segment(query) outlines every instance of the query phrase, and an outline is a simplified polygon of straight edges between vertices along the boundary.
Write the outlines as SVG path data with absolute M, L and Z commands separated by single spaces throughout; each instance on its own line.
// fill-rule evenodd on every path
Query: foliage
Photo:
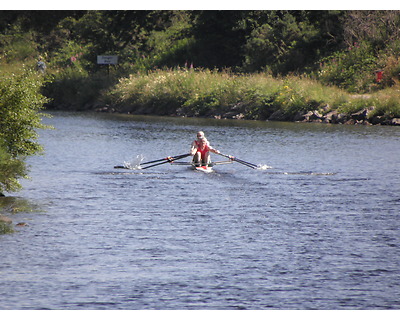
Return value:
M 45 56 L 52 73 L 71 67 L 89 75 L 98 72 L 99 68 L 96 63 L 96 55 L 114 54 L 119 56 L 118 74 L 125 76 L 133 72 L 169 67 L 192 65 L 199 68 L 218 69 L 229 68 L 235 71 L 254 72 L 263 71 L 278 75 L 313 73 L 325 84 L 336 85 L 354 92 L 364 92 L 377 90 L 383 87 L 394 85 L 399 78 L 396 74 L 399 64 L 393 64 L 400 56 L 400 16 L 398 11 L 380 11 L 356 10 L 352 11 L 312 10 L 267 10 L 227 11 L 212 10 L 198 11 L 177 10 L 103 11 L 92 10 L 59 12 L 45 11 L 13 11 L 3 17 L 5 22 L 0 24 L 0 42 L 6 44 L 2 57 L 22 56 L 31 56 L 37 50 Z M 379 83 L 374 82 L 376 68 L 385 69 L 385 79 Z M 12 46 L 9 39 L 15 39 Z
M 60 49 L 56 50 L 52 53 L 51 62 L 49 66 L 54 68 L 57 71 L 63 70 L 67 68 L 71 68 L 76 70 L 81 73 L 86 74 L 88 69 L 90 65 L 87 60 L 84 56 L 90 52 L 90 47 L 83 47 L 75 42 L 70 40 L 71 41 L 66 41 L 64 45 Z
M 0 191 L 16 191 L 20 186 L 17 179 L 26 175 L 26 170 L 23 160 L 27 157 L 38 153 L 42 151 L 42 147 L 37 141 L 38 136 L 36 129 L 47 127 L 41 123 L 41 116 L 38 112 L 43 106 L 46 99 L 39 92 L 43 81 L 41 77 L 31 70 L 26 69 L 17 74 L 4 75 L 0 80 L 0 146 L 1 160 Z
M 183 65 L 189 60 L 190 62 L 190 47 L 194 37 L 190 36 L 192 25 L 190 21 L 189 13 L 177 11 L 170 18 L 170 23 L 164 30 L 154 30 L 149 33 L 146 43 L 146 51 L 152 61 L 151 64 L 157 66 L 161 65 L 171 67 L 178 65 Z
M 41 147 L 36 141 L 38 134 L 33 130 L 37 128 L 47 128 L 41 122 L 40 114 L 37 113 L 43 106 L 46 101 L 45 97 L 39 93 L 42 83 L 40 76 L 30 70 L 26 70 L 19 74 L 14 74 L 7 76 L 3 76 L 0 81 L 0 139 L 4 142 L 6 149 L 13 157 L 33 155 L 41 151 Z
M 341 19 L 343 30 L 344 43 L 348 49 L 343 49 L 336 52 L 332 55 L 321 59 L 321 67 L 319 75 L 319 79 L 324 83 L 329 84 L 334 84 L 353 92 L 370 92 L 395 85 L 399 82 L 399 76 L 400 66 L 399 62 L 400 52 L 399 29 L 400 31 L 400 15 L 398 11 L 366 11 L 348 11 Z M 375 72 L 379 70 L 383 71 L 383 76 L 382 80 L 376 80 Z
M 373 70 L 377 70 L 377 60 L 373 53 L 370 45 L 366 43 L 353 43 L 355 44 L 344 51 L 338 52 L 322 60 L 318 78 L 323 84 L 333 84 L 346 89 L 351 92 L 369 92 L 369 87 L 375 78 Z
M 268 18 L 268 22 L 263 24 L 258 27 L 253 29 L 245 45 L 246 54 L 244 67 L 251 71 L 263 69 L 271 70 L 275 74 L 282 73 L 284 74 L 290 71 L 298 70 L 307 65 L 307 61 L 308 57 L 312 56 L 311 44 L 318 34 L 318 30 L 308 21 L 307 17 L 303 15 L 298 20 L 294 14 L 290 13 L 282 15 L 277 12 L 271 12 Z
M 20 185 L 18 181 L 19 178 L 27 178 L 27 171 L 25 163 L 22 159 L 16 159 L 12 157 L 9 153 L 5 151 L 5 148 L 0 146 L 0 194 L 2 190 L 3 191 L 17 191 L 20 189 Z
M 380 89 L 395 86 L 400 86 L 400 56 L 389 54 L 381 54 L 378 59 L 380 63 L 379 64 L 382 68 L 383 75 L 382 80 L 380 84 Z
M 32 33 L 20 33 L 17 27 L 16 29 L 8 33 L 0 35 L 0 61 L 3 63 L 12 63 L 15 61 L 25 61 L 30 59 L 36 55 L 37 49 L 37 44 L 34 42 Z
M 82 110 L 89 105 L 92 106 L 100 101 L 102 96 L 102 91 L 106 90 L 111 86 L 115 84 L 115 75 L 109 75 L 105 72 L 99 72 L 93 75 L 90 75 L 78 68 L 74 67 L 69 67 L 56 73 L 48 75 L 47 80 L 42 89 L 42 93 L 46 96 L 52 97 L 51 102 L 47 103 L 47 107 L 64 108 L 71 108 Z
M 342 19 L 344 41 L 346 42 L 347 46 L 351 46 L 354 43 L 366 42 L 370 44 L 378 50 L 383 49 L 399 39 L 400 35 L 400 31 L 399 27 L 400 23 L 400 16 L 399 11 L 391 10 L 355 10 L 346 12 L 346 14 Z
M 193 28 L 192 33 L 194 40 L 193 51 L 193 57 L 192 61 L 195 67 L 216 68 L 236 68 L 241 65 L 243 57 L 243 44 L 245 43 L 246 31 L 240 27 L 240 22 L 246 15 L 246 11 L 227 10 L 225 11 L 212 11 L 207 10 L 203 11 L 191 11 Z

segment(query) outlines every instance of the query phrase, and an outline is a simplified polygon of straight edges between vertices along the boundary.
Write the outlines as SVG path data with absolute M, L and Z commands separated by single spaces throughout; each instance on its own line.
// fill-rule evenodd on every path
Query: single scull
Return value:
M 210 173 L 214 172 L 214 171 L 213 167 L 216 165 L 227 164 L 231 164 L 234 162 L 231 160 L 227 161 L 220 161 L 212 162 L 208 165 L 203 165 L 199 166 L 192 162 L 178 162 L 180 161 L 171 162 L 171 165 L 181 165 L 190 166 L 188 167 L 194 170 L 206 173 Z
M 172 164 L 187 165 L 191 167 L 195 170 L 210 173 L 208 172 L 213 172 L 213 167 L 214 165 L 231 163 L 236 162 L 249 167 L 253 169 L 257 169 L 258 165 L 239 159 L 233 156 L 227 155 L 221 153 L 217 153 L 220 155 L 229 159 L 228 161 L 222 161 L 212 162 L 205 166 L 197 166 L 192 162 L 182 162 L 176 161 L 187 157 L 192 154 L 186 154 L 174 156 L 170 156 L 163 158 L 142 163 L 139 163 L 135 165 L 131 165 L 130 163 L 126 163 L 122 166 L 114 166 L 114 168 L 121 169 L 129 169 L 133 170 L 140 169 L 146 169 L 168 163 Z M 141 165 L 147 165 L 143 167 Z

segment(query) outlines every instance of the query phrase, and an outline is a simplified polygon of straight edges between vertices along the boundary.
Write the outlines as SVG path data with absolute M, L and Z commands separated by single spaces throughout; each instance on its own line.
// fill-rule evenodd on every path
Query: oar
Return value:
M 258 166 L 254 164 L 248 162 L 237 158 L 233 156 L 226 155 L 221 153 L 219 153 L 220 155 L 230 159 L 239 163 L 247 166 L 254 169 L 257 169 Z
M 257 165 L 250 163 L 246 161 L 239 159 L 235 158 L 232 160 L 238 161 L 236 162 L 240 162 L 247 165 L 255 167 L 259 167 Z
M 186 154 L 173 157 L 168 157 L 160 160 L 165 160 L 165 161 L 155 164 L 146 167 L 140 168 L 142 169 L 146 169 L 163 164 L 168 163 L 170 163 L 176 160 L 178 160 L 189 156 L 192 154 L 188 153 L 190 154 Z
M 169 160 L 169 158 L 175 158 L 175 159 L 188 156 L 189 155 L 191 154 L 185 154 L 183 155 L 179 155 L 171 157 L 168 157 L 156 160 L 145 162 L 140 164 L 142 165 L 154 163 L 162 161 Z

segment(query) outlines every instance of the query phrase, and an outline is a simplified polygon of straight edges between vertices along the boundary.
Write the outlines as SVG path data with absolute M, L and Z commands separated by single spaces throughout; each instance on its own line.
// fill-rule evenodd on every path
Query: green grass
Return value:
M 136 113 L 161 114 L 169 115 L 173 114 L 189 116 L 217 116 L 229 112 L 243 113 L 245 119 L 268 119 L 274 112 L 279 111 L 283 116 L 283 120 L 292 120 L 296 114 L 314 110 L 324 113 L 334 110 L 345 113 L 352 113 L 366 108 L 375 107 L 370 116 L 381 115 L 388 117 L 400 117 L 400 93 L 397 89 L 393 88 L 367 95 L 352 95 L 344 90 L 331 86 L 326 86 L 315 80 L 305 77 L 290 76 L 282 78 L 275 78 L 265 73 L 247 74 L 235 74 L 228 71 L 174 69 L 150 71 L 146 73 L 138 73 L 122 79 L 107 95 L 108 103 L 119 106 L 120 110 Z
M 237 110 L 244 113 L 246 118 L 257 119 L 266 118 L 274 112 L 280 110 L 290 117 L 300 112 L 304 112 L 324 107 L 328 104 L 333 106 L 349 96 L 342 90 L 324 86 L 316 81 L 306 78 L 295 77 L 277 78 L 262 73 L 252 74 L 234 74 L 228 71 L 219 72 L 205 69 L 201 70 L 169 69 L 171 70 L 155 70 L 145 74 L 139 73 L 120 80 L 109 95 L 110 103 L 152 113 L 167 114 L 180 111 L 190 116 L 205 116 Z
M 374 93 L 371 98 L 371 102 L 375 102 L 374 103 L 375 108 L 369 117 L 378 116 L 382 116 L 386 118 L 400 118 L 400 91 L 398 87 L 393 87 L 388 89 L 387 89 Z

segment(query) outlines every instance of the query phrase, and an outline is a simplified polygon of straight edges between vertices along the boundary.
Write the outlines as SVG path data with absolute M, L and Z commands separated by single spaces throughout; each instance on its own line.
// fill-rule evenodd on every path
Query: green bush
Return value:
M 49 127 L 42 124 L 41 119 L 42 115 L 37 111 L 41 110 L 46 99 L 39 93 L 43 79 L 36 73 L 31 70 L 26 69 L 17 74 L 4 75 L 0 79 L 0 192 L 5 191 L 15 191 L 21 188 L 17 178 L 26 177 L 26 168 L 24 162 L 26 157 L 42 152 L 42 147 L 37 141 L 38 135 L 36 129 Z
M 73 41 L 66 41 L 66 43 L 60 48 L 54 52 L 52 54 L 49 58 L 50 62 L 49 65 L 55 70 L 62 70 L 66 69 L 71 68 L 82 74 L 87 74 L 87 70 L 94 64 L 94 62 L 90 62 L 87 58 L 91 50 L 90 46 L 83 46 Z
M 370 86 L 374 84 L 375 76 L 374 71 L 378 68 L 377 59 L 374 55 L 371 46 L 364 43 L 360 43 L 348 48 L 346 51 L 337 52 L 321 61 L 321 67 L 317 78 L 324 84 L 329 85 L 334 85 L 345 89 L 351 92 L 366 92 L 370 91 Z
M 107 90 L 111 86 L 115 84 L 116 78 L 114 74 L 107 75 L 106 73 L 100 72 L 90 75 L 80 69 L 73 67 L 68 67 L 61 71 L 47 75 L 47 81 L 43 87 L 42 91 L 44 95 L 50 99 L 50 106 L 67 109 L 71 107 L 74 109 L 83 110 L 90 105 L 90 107 L 99 101 L 103 90 Z
M 37 56 L 37 48 L 38 46 L 33 39 L 33 34 L 29 32 L 25 33 L 21 32 L 20 28 L 14 28 L 14 29 L 5 34 L 0 34 L 0 61 L 3 61 L 7 63 L 24 62 L 33 58 Z
M 382 55 L 380 58 L 381 63 L 380 63 L 383 67 L 382 69 L 383 73 L 383 77 L 381 83 L 381 87 L 386 87 L 399 86 L 400 84 L 400 57 L 397 57 L 393 55 Z
M 3 191 L 17 191 L 21 188 L 18 179 L 21 178 L 26 178 L 27 172 L 26 165 L 22 159 L 17 159 L 13 158 L 10 154 L 6 152 L 4 148 L 0 146 L 0 193 Z

